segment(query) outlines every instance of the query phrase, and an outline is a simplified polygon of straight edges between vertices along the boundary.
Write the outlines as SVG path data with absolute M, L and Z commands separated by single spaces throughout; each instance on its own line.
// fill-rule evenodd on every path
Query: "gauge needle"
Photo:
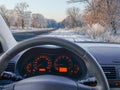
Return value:
M 40 63 L 42 64 L 38 64 L 37 68 L 38 67 L 41 66 L 45 61 L 45 60 Z
M 41 66 L 43 64 L 39 64 L 37 67 Z

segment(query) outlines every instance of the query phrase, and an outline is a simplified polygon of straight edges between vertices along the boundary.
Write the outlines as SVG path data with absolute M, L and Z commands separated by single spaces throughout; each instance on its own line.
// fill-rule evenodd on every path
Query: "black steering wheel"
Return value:
M 35 38 L 23 41 L 19 43 L 14 47 L 10 49 L 6 52 L 0 57 L 0 73 L 2 73 L 5 69 L 9 61 L 16 55 L 22 51 L 31 47 L 37 46 L 40 45 L 56 45 L 65 48 L 69 50 L 81 58 L 82 58 L 86 65 L 88 70 L 92 73 L 97 80 L 97 85 L 94 87 L 92 87 L 81 84 L 78 83 L 73 80 L 60 76 L 49 75 L 45 75 L 39 76 L 28 78 L 12 84 L 5 86 L 4 85 L 4 89 L 8 90 L 109 90 L 109 86 L 106 78 L 101 67 L 92 55 L 79 46 L 69 41 L 63 39 L 51 37 L 38 37 L 36 38 Z

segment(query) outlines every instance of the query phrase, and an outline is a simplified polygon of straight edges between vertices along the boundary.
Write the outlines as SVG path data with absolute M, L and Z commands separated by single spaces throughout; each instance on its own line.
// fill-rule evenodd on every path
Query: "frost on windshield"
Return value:
M 71 39 L 75 41 L 91 41 L 110 42 L 120 42 L 120 29 L 119 31 L 120 25 L 120 0 L 62 0 L 57 2 L 53 2 L 53 6 L 55 6 L 54 8 L 51 6 L 48 8 L 52 10 L 48 11 L 47 12 L 46 7 L 48 7 L 50 2 L 48 4 L 45 0 L 43 1 L 41 0 L 41 3 L 47 3 L 47 6 L 41 5 L 41 8 L 45 9 L 47 13 L 51 12 L 47 15 L 44 12 L 44 15 L 41 9 L 37 8 L 31 9 L 32 8 L 31 3 L 27 2 L 19 2 L 17 0 L 15 6 L 11 8 L 10 9 L 9 5 L 3 4 L 0 5 L 0 12 L 2 16 L 6 22 L 8 26 L 13 33 L 14 36 L 19 40 L 26 39 L 35 36 L 46 36 L 44 35 L 50 36 L 59 37 L 71 40 Z M 60 11 L 64 11 L 63 16 L 61 13 L 61 17 L 57 17 L 58 14 L 59 16 Z M 53 17 L 49 18 L 47 16 L 52 16 L 51 13 L 53 13 L 52 9 L 56 15 L 54 13 Z M 35 13 L 34 10 L 39 10 Z M 11 0 L 11 2 L 8 2 L 13 5 Z M 62 8 L 62 4 L 63 6 L 65 8 Z M 37 6 L 37 2 L 35 5 Z M 60 7 L 57 5 L 61 5 Z M 58 18 L 57 20 L 55 16 Z

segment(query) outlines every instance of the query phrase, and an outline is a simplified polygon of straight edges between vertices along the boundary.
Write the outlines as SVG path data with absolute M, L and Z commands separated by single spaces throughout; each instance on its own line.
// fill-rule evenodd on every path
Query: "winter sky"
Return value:
M 0 5 L 4 5 L 9 9 L 13 9 L 16 4 L 22 2 L 26 2 L 27 4 L 28 2 L 29 8 L 28 10 L 32 11 L 34 13 L 39 13 L 43 15 L 47 18 L 50 19 L 54 19 L 58 21 L 62 21 L 66 16 L 66 12 L 67 8 L 72 7 L 72 6 L 79 7 L 82 11 L 84 7 L 84 4 L 69 4 L 65 1 L 69 1 L 67 0 L 0 0 Z

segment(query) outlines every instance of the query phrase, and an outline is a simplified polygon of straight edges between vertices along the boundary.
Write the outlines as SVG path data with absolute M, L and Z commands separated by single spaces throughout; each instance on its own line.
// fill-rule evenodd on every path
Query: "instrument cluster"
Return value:
M 37 51 L 37 54 L 28 52 L 27 54 L 23 55 L 23 58 L 20 58 L 20 61 L 18 61 L 18 65 L 17 66 L 19 74 L 23 77 L 26 78 L 34 76 L 43 75 L 56 75 L 63 76 L 75 79 L 81 78 L 79 77 L 82 76 L 83 72 L 82 74 L 82 69 L 81 65 L 77 62 L 76 58 L 70 54 L 62 53 L 64 54 L 60 53 L 43 53 L 45 52 L 38 53 Z M 22 66 L 23 67 L 20 67 L 21 63 L 23 63 Z M 26 58 L 25 59 L 25 60 L 22 59 Z

